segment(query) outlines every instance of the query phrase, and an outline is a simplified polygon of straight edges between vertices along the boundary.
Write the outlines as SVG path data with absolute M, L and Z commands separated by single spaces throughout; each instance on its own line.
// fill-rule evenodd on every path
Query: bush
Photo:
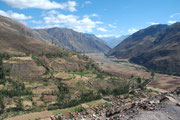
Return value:
M 82 112 L 86 110 L 82 107 L 76 107 L 75 110 L 75 112 Z
M 48 53 L 44 55 L 48 58 L 54 58 L 61 57 L 59 58 L 63 57 L 67 57 L 69 55 L 65 53 Z
M 18 108 L 16 109 L 22 111 L 23 109 L 23 104 L 21 98 L 19 98 L 17 104 L 16 108 Z

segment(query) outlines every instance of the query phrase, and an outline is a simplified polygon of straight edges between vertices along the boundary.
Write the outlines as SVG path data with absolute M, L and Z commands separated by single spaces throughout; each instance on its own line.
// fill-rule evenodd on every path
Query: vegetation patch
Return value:
M 70 72 L 70 74 L 77 75 L 81 75 L 81 76 L 92 73 L 90 72 Z
M 83 81 L 82 80 L 78 80 L 77 84 L 77 88 L 81 91 L 84 91 L 86 89 L 84 85 L 82 83 Z

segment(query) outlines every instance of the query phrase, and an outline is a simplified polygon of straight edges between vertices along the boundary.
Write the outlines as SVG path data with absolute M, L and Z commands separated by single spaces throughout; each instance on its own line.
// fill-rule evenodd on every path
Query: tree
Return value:
M 137 78 L 137 83 L 141 84 L 142 81 L 140 77 Z
M 0 100 L 1 112 L 4 112 L 5 106 L 4 100 L 4 96 L 2 95 L 0 95 Z
M 131 78 L 134 78 L 134 75 L 132 73 Z
M 61 116 L 58 116 L 59 117 L 55 119 L 57 120 L 63 120 Z
M 17 104 L 17 109 L 19 110 L 23 110 L 23 104 L 21 98 L 19 98 Z
M 155 73 L 152 71 L 151 73 L 152 79 L 154 79 Z
M 5 77 L 5 72 L 3 68 L 2 56 L 1 58 L 0 56 L 0 79 L 4 79 Z
M 5 78 L 5 74 L 4 70 L 0 65 L 0 79 L 4 79 Z

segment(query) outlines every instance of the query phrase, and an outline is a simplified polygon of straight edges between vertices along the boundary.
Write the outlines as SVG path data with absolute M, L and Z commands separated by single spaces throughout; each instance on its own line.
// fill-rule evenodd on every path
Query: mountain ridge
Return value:
M 96 36 L 92 34 L 88 34 L 80 33 L 70 29 L 66 28 L 56 28 L 58 27 L 48 29 L 34 30 L 25 26 L 25 25 L 19 22 L 12 20 L 11 19 L 0 15 L 1 27 L 3 24 L 5 28 L 5 25 L 10 25 L 11 27 L 10 29 L 14 31 L 11 31 L 20 34 L 22 34 L 29 37 L 43 41 L 53 43 L 63 48 L 72 50 L 78 52 L 101 52 L 105 53 L 109 51 L 110 49 L 108 46 L 103 43 L 101 39 L 97 38 Z M 57 33 L 56 35 L 54 34 Z M 53 33 L 54 32 L 56 33 Z
M 139 31 L 135 33 L 129 37 L 107 54 L 110 55 L 118 57 L 116 58 L 125 59 L 129 59 L 131 62 L 142 65 L 146 67 L 151 70 L 158 72 L 170 74 L 179 74 L 180 70 L 179 68 L 180 66 L 180 56 L 179 58 L 180 52 L 180 23 L 175 23 L 175 24 L 167 26 L 168 25 L 159 25 L 151 26 L 145 29 Z
M 95 35 L 91 34 L 86 34 L 77 32 L 71 29 L 66 28 L 62 28 L 54 27 L 56 28 L 42 29 L 37 29 L 35 30 L 41 34 L 41 36 L 46 36 L 46 35 L 50 36 L 50 41 L 52 41 L 59 45 L 59 46 L 64 48 L 66 49 L 70 49 L 74 51 L 81 52 L 101 52 L 105 53 L 109 51 L 111 49 L 106 45 L 104 44 L 101 39 L 97 38 Z
M 167 25 L 154 25 L 152 26 L 151 26 L 145 29 L 143 29 L 133 34 L 127 38 L 121 43 L 114 48 L 107 54 L 112 55 L 113 55 L 119 58 L 121 58 L 125 59 L 130 57 L 135 56 L 141 53 L 146 48 L 150 46 L 154 39 L 155 41 L 156 34 L 160 31 L 162 31 L 167 28 Z M 133 48 L 136 47 L 136 49 Z

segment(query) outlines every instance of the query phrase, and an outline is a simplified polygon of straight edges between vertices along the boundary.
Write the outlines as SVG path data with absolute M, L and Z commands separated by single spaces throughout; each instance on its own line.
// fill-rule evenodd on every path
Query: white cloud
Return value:
M 174 18 L 176 16 L 180 16 L 180 13 L 175 13 L 171 15 L 170 14 L 170 18 Z
M 100 27 L 96 29 L 99 31 L 105 32 L 109 32 L 107 29 Z
M 96 21 L 96 24 L 104 24 L 104 22 L 98 21 Z
M 37 24 L 41 24 L 43 22 L 41 21 L 32 20 L 31 22 Z
M 82 18 L 81 20 L 79 16 L 71 15 L 72 14 L 68 15 L 60 14 L 57 15 L 51 15 L 44 17 L 44 20 L 46 24 L 57 24 L 64 25 L 65 27 L 73 29 L 79 32 L 92 32 L 94 28 L 95 28 L 97 24 L 103 24 L 99 22 L 101 21 L 94 21 L 89 18 Z
M 157 25 L 161 23 L 153 22 L 147 22 L 147 24 L 153 25 Z
M 70 15 L 59 14 L 55 16 L 56 15 L 53 15 L 44 17 L 45 23 L 49 24 L 54 23 L 52 24 L 56 23 L 54 24 L 61 23 L 71 23 L 76 22 L 79 17 L 78 16 Z
M 85 1 L 81 6 L 81 7 L 85 7 L 85 5 L 92 4 L 92 2 L 90 1 Z
M 47 28 L 60 27 L 65 27 L 58 24 L 53 24 L 55 25 L 51 25 L 39 26 L 32 27 L 35 29 L 43 29 Z
M 92 4 L 92 2 L 90 1 L 85 1 L 85 4 Z
M 59 9 L 68 10 L 72 12 L 76 11 L 76 8 L 75 8 L 77 5 L 78 4 L 74 1 L 70 1 L 63 3 L 58 3 L 54 1 L 46 0 L 1 0 L 3 1 L 9 5 L 15 8 L 23 9 L 28 8 L 32 8 L 47 9 Z
M 89 15 L 85 15 L 83 16 L 84 18 L 95 17 L 99 17 L 99 15 L 94 13 L 94 14 Z
M 130 29 L 128 29 L 129 34 L 132 34 L 138 31 L 138 29 L 132 28 Z
M 173 24 L 177 22 L 178 21 L 168 21 L 169 24 Z
M 112 28 L 116 28 L 118 27 L 111 24 L 107 25 Z
M 95 14 L 91 14 L 91 17 L 98 17 L 100 15 L 93 13 Z
M 60 14 L 59 13 L 59 11 L 53 10 L 52 10 L 47 13 L 50 15 Z
M 96 37 L 103 38 L 112 37 L 116 37 L 116 38 L 120 37 L 120 35 L 116 35 L 108 34 L 102 34 L 104 35 L 100 34 L 95 36 L 98 36 Z
M 33 18 L 30 16 L 25 16 L 24 14 L 16 13 L 12 11 L 6 11 L 8 12 L 0 10 L 0 15 L 8 17 L 13 19 L 20 20 L 25 20 Z

